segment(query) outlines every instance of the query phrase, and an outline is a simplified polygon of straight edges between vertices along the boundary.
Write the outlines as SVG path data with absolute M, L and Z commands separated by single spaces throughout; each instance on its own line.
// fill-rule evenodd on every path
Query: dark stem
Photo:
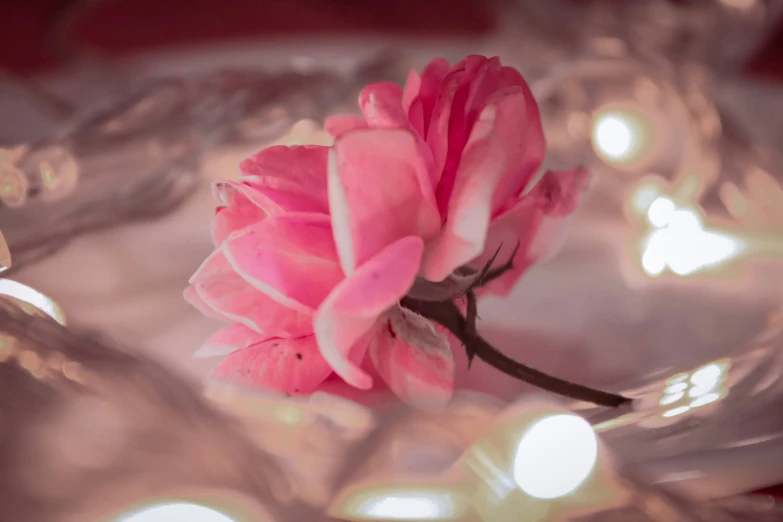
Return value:
M 466 346 L 470 346 L 470 350 L 477 357 L 505 374 L 550 392 L 574 399 L 593 403 L 600 406 L 615 407 L 632 401 L 626 397 L 577 384 L 552 376 L 520 363 L 506 356 L 477 334 L 469 336 L 467 322 L 453 302 L 426 302 L 405 297 L 402 301 L 402 305 L 423 316 L 444 326 Z

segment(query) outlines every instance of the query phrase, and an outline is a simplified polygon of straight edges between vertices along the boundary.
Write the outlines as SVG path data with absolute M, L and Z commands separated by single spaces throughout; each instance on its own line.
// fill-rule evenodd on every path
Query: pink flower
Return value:
M 310 393 L 334 371 L 351 386 L 367 390 L 374 384 L 371 376 L 361 367 L 366 355 L 387 385 L 402 399 L 421 406 L 440 405 L 451 397 L 455 367 L 447 337 L 426 319 L 398 305 L 418 279 L 441 282 L 465 264 L 481 265 L 503 243 L 510 253 L 517 241 L 522 245 L 514 268 L 490 288 L 496 292 L 507 292 L 530 264 L 548 254 L 555 245 L 555 230 L 576 207 L 588 175 L 581 169 L 563 173 L 548 172 L 526 193 L 543 160 L 545 146 L 538 109 L 527 85 L 517 70 L 501 66 L 498 59 L 470 56 L 452 68 L 443 59 L 431 62 L 421 76 L 411 73 L 404 89 L 388 83 L 369 84 L 359 96 L 363 116 L 329 117 L 325 128 L 336 137 L 333 147 L 270 147 L 242 164 L 240 183 L 222 183 L 216 191 L 222 205 L 215 218 L 213 236 L 217 249 L 192 278 L 185 298 L 204 313 L 234 323 L 204 345 L 210 353 L 231 353 L 215 370 L 216 377 L 291 393 Z

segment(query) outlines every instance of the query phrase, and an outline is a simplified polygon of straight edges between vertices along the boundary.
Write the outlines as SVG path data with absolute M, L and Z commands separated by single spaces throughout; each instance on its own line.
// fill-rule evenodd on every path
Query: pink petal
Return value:
M 499 105 L 499 115 L 495 138 L 502 143 L 507 156 L 507 168 L 495 191 L 492 206 L 494 213 L 508 205 L 509 200 L 517 198 L 538 171 L 545 157 L 546 145 L 538 106 L 526 83 L 524 86 L 510 88 L 495 94 L 490 102 Z
M 539 195 L 549 202 L 546 211 L 548 215 L 555 217 L 568 216 L 577 210 L 590 179 L 590 172 L 582 166 L 572 170 L 559 172 L 547 171 L 544 175 L 532 189 L 530 195 L 534 197 Z
M 232 321 L 209 307 L 197 293 L 195 286 L 191 285 L 186 288 L 183 293 L 184 300 L 203 315 L 210 318 L 228 322 Z
M 407 115 L 402 106 L 403 91 L 399 86 L 389 82 L 381 82 L 368 85 L 360 92 L 359 101 L 362 112 L 369 126 L 376 127 L 407 128 L 408 124 Z
M 421 88 L 422 80 L 421 76 L 414 70 L 411 70 L 407 78 L 403 91 L 402 103 L 404 112 L 408 114 L 411 105 L 413 101 L 418 95 Z
M 390 244 L 406 236 L 415 235 L 428 239 L 436 234 L 440 226 L 440 216 L 435 207 L 426 158 L 419 153 L 418 140 L 411 132 L 400 129 L 374 129 L 351 132 L 338 139 L 333 147 L 329 165 L 329 199 L 335 238 L 343 269 L 348 276 L 358 267 Z
M 484 253 L 473 261 L 472 266 L 476 267 L 483 266 L 497 249 L 502 248 L 497 258 L 499 264 L 505 262 L 511 254 L 519 241 L 520 247 L 512 267 L 505 275 L 486 286 L 481 290 L 500 295 L 507 295 L 519 279 L 536 261 L 535 256 L 530 250 L 540 229 L 544 216 L 542 200 L 537 198 L 524 197 L 512 208 L 492 222 L 488 232 Z
M 305 396 L 315 390 L 331 373 L 331 369 L 319 352 L 314 335 L 291 339 L 270 339 L 259 342 L 229 355 L 213 370 L 212 377 L 219 380 L 240 386 Z
M 234 270 L 228 262 L 221 250 L 215 250 L 201 264 L 190 278 L 188 282 L 192 285 L 222 278 L 235 274 Z
M 412 286 L 419 268 L 423 249 L 423 242 L 420 237 L 410 236 L 393 243 L 358 268 L 354 274 L 340 283 L 323 303 L 316 313 L 313 325 L 321 352 L 336 373 L 353 386 L 368 390 L 372 385 L 372 378 L 354 362 L 366 347 L 367 336 L 380 316 L 403 297 Z
M 326 172 L 328 147 L 308 145 L 309 146 L 274 146 L 265 149 L 240 164 L 242 175 L 241 180 L 262 192 L 269 198 L 288 211 L 328 213 L 327 181 Z
M 217 246 L 231 233 L 246 227 L 268 217 L 283 213 L 283 209 L 261 192 L 243 183 L 228 181 L 220 181 L 213 184 L 213 193 L 223 207 L 218 209 L 213 222 L 212 231 L 213 242 Z
M 423 272 L 425 278 L 440 281 L 459 266 L 468 263 L 484 251 L 486 235 L 491 218 L 513 201 L 529 182 L 543 159 L 543 141 L 527 143 L 519 126 L 527 117 L 527 96 L 521 88 L 516 87 L 506 91 L 501 91 L 493 95 L 473 127 L 470 140 L 466 146 L 450 192 L 447 177 L 441 179 L 438 198 L 449 198 L 438 203 L 447 203 L 446 221 L 440 235 L 431 247 L 426 256 Z
M 501 74 L 502 69 L 499 58 L 494 57 L 489 59 L 480 66 L 471 82 L 465 87 L 467 91 L 464 110 L 461 123 L 467 129 L 472 129 L 481 112 L 486 106 L 490 97 L 500 89 L 503 84 Z
M 234 352 L 248 347 L 253 344 L 264 341 L 270 338 L 258 333 L 242 325 L 233 325 L 222 329 L 217 332 L 205 341 L 203 345 L 194 353 L 193 358 L 208 358 L 227 355 Z
M 208 257 L 190 280 L 195 297 L 186 293 L 186 300 L 207 316 L 214 317 L 240 324 L 259 333 L 287 337 L 312 333 L 312 312 L 291 309 L 281 304 L 252 286 L 236 273 L 228 263 L 223 252 L 219 250 Z
M 490 227 L 484 253 L 474 261 L 473 266 L 481 266 L 502 243 L 503 247 L 498 261 L 503 262 L 507 259 L 503 254 L 509 255 L 519 240 L 520 248 L 512 269 L 505 275 L 486 287 L 490 292 L 501 295 L 507 295 L 529 267 L 554 255 L 564 239 L 570 215 L 576 210 L 589 178 L 588 172 L 581 167 L 571 171 L 561 172 L 548 171 L 539 183 L 513 207 L 493 221 Z
M 467 263 L 482 253 L 492 213 L 491 203 L 496 187 L 506 168 L 505 154 L 501 143 L 494 139 L 499 113 L 507 108 L 502 104 L 488 106 L 474 126 L 470 141 L 466 147 L 458 170 L 452 195 L 448 203 L 448 213 L 446 221 L 437 239 L 429 245 L 422 268 L 423 277 L 432 281 L 440 281 L 446 278 L 458 267 Z
M 330 116 L 325 119 L 324 125 L 325 129 L 333 138 L 337 138 L 342 135 L 353 130 L 367 128 L 369 127 L 363 116 L 348 114 L 346 115 L 340 115 Z
M 441 408 L 451 399 L 453 391 L 455 368 L 448 336 L 437 333 L 430 321 L 408 310 L 397 307 L 387 312 L 384 323 L 380 324 L 377 332 L 370 341 L 369 354 L 379 373 L 395 394 L 407 403 L 424 408 Z
M 432 118 L 426 134 L 426 140 L 433 152 L 437 172 L 442 172 L 442 177 L 453 176 L 457 164 L 447 165 L 447 157 L 451 150 L 452 161 L 459 158 L 462 148 L 467 140 L 467 131 L 464 127 L 464 110 L 468 94 L 468 88 L 477 71 L 487 60 L 484 56 L 469 56 L 454 66 L 443 81 L 442 87 L 432 110 Z M 455 116 L 452 124 L 452 112 Z
M 321 302 L 344 276 L 338 262 L 329 217 L 321 214 L 288 214 L 262 221 L 230 236 L 223 244 L 222 249 L 228 264 L 246 281 L 255 288 L 285 306 L 306 313 L 317 308 Z
M 426 137 L 428 132 L 435 104 L 443 89 L 443 83 L 451 67 L 446 59 L 440 58 L 430 62 L 422 72 L 418 94 L 409 105 L 408 112 L 409 119 L 422 138 Z

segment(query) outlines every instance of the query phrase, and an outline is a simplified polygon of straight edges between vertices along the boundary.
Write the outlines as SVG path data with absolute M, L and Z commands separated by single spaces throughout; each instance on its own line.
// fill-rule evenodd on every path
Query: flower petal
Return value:
M 241 180 L 263 193 L 273 201 L 288 211 L 328 213 L 326 166 L 329 147 L 308 145 L 309 146 L 275 146 L 267 148 L 240 163 Z
M 439 185 L 439 204 L 447 204 L 446 221 L 440 235 L 427 253 L 423 274 L 426 279 L 441 280 L 459 266 L 468 263 L 483 252 L 490 219 L 517 197 L 529 182 L 543 159 L 543 149 L 531 151 L 526 143 L 520 139 L 520 122 L 525 122 L 527 117 L 527 96 L 521 88 L 515 87 L 494 94 L 474 125 L 450 191 L 445 173 Z
M 229 355 L 213 370 L 212 377 L 218 380 L 241 386 L 292 394 L 302 395 L 311 393 L 333 372 L 319 352 L 314 335 L 291 339 L 270 339 L 259 342 Z
M 350 114 L 345 115 L 340 115 L 330 116 L 325 119 L 324 126 L 325 129 L 332 137 L 337 138 L 342 135 L 353 130 L 365 128 L 369 127 L 363 116 Z
M 232 325 L 218 331 L 205 341 L 203 345 L 193 354 L 193 358 L 208 358 L 227 355 L 234 352 L 248 347 L 253 344 L 264 341 L 270 338 L 258 333 L 242 325 Z
M 492 204 L 493 214 L 508 206 L 510 200 L 516 200 L 538 171 L 545 157 L 546 145 L 540 116 L 537 104 L 528 86 L 524 86 L 508 88 L 495 94 L 490 102 L 499 106 L 498 124 L 493 138 L 500 141 L 507 157 L 507 167 L 495 191 Z
M 356 351 L 366 348 L 362 343 L 380 316 L 403 297 L 412 286 L 419 268 L 423 249 L 422 238 L 411 236 L 394 242 L 358 268 L 354 274 L 340 283 L 326 299 L 316 313 L 313 326 L 322 354 L 337 374 L 350 384 L 358 388 L 369 389 L 372 385 L 372 378 L 352 361 L 358 357 Z
M 403 91 L 402 103 L 404 112 L 408 114 L 411 104 L 418 95 L 420 91 L 422 82 L 422 77 L 415 70 L 411 70 L 407 78 Z
M 436 101 L 432 110 L 432 117 L 426 135 L 426 140 L 433 152 L 437 171 L 446 177 L 451 176 L 456 169 L 456 163 L 447 166 L 447 156 L 451 156 L 453 161 L 459 158 L 462 148 L 467 140 L 467 131 L 464 127 L 464 122 L 457 125 L 457 121 L 462 122 L 464 118 L 464 110 L 468 94 L 468 88 L 478 69 L 487 61 L 486 57 L 475 55 L 467 57 L 453 67 L 443 81 Z M 452 114 L 455 114 L 455 120 L 452 124 Z
M 417 96 L 411 102 L 407 110 L 409 119 L 414 127 L 422 138 L 426 137 L 430 126 L 434 107 L 439 96 L 443 88 L 443 83 L 445 78 L 448 74 L 451 67 L 446 59 L 439 58 L 432 61 L 427 65 L 422 73 Z
M 456 185 L 449 201 L 447 218 L 438 238 L 429 245 L 422 268 L 423 277 L 432 281 L 442 281 L 458 267 L 469 262 L 484 251 L 484 244 L 492 213 L 491 203 L 495 188 L 505 169 L 505 157 L 502 147 L 492 136 L 495 130 L 497 115 L 503 106 L 489 106 L 483 111 L 472 132 L 471 140 L 465 148 L 456 179 Z
M 423 408 L 441 408 L 451 399 L 453 391 L 455 368 L 448 336 L 437 333 L 430 321 L 408 310 L 397 307 L 388 312 L 383 323 L 379 327 L 377 332 L 370 341 L 369 350 L 370 357 L 379 373 L 395 394 L 407 403 Z
M 261 192 L 243 183 L 228 181 L 221 181 L 213 184 L 213 192 L 222 206 L 217 211 L 213 221 L 212 230 L 213 243 L 217 246 L 233 232 L 255 223 L 268 217 L 281 214 L 285 211 L 277 204 Z
M 555 217 L 561 217 L 571 215 L 579 206 L 590 179 L 590 172 L 582 166 L 572 170 L 559 172 L 547 171 L 531 190 L 531 194 L 534 198 L 537 194 L 549 202 L 546 208 L 546 214 Z
M 408 116 L 402 107 L 403 91 L 398 85 L 388 82 L 379 82 L 367 86 L 360 92 L 359 101 L 362 112 L 369 126 L 376 127 L 408 128 Z
M 183 293 L 184 300 L 203 315 L 210 318 L 222 321 L 231 322 L 231 320 L 209 307 L 198 294 L 194 285 L 191 285 L 186 288 Z
M 230 236 L 223 244 L 222 250 L 228 263 L 239 276 L 255 288 L 285 306 L 305 313 L 316 309 L 337 283 L 344 278 L 338 262 L 329 217 L 321 214 L 288 214 L 262 221 Z
M 218 250 L 209 256 L 191 279 L 192 286 L 186 291 L 185 299 L 205 315 L 240 324 L 259 333 L 285 337 L 297 336 L 312 333 L 312 312 L 297 310 L 286 307 L 250 285 L 231 268 L 222 251 Z
M 417 235 L 427 239 L 434 236 L 440 227 L 440 216 L 436 209 L 426 159 L 420 152 L 417 137 L 405 129 L 373 129 L 350 132 L 336 141 L 329 162 L 329 200 L 335 238 L 341 264 L 347 276 L 352 274 L 355 269 L 390 244 L 406 236 Z
M 547 172 L 538 184 L 513 207 L 496 219 L 490 227 L 484 253 L 471 264 L 476 267 L 481 266 L 503 244 L 503 249 L 499 256 L 501 263 L 505 261 L 504 254 L 509 255 L 518 241 L 521 247 L 511 269 L 503 276 L 485 287 L 489 292 L 506 296 L 513 288 L 520 278 L 531 266 L 552 256 L 558 249 L 564 238 L 570 216 L 576 210 L 589 178 L 589 174 L 584 167 L 565 172 Z

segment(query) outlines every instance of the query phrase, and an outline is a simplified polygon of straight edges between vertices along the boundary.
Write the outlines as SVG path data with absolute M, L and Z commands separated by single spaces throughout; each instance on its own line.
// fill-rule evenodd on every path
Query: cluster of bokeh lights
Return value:
M 715 403 L 727 394 L 726 383 L 729 365 L 728 361 L 717 361 L 701 367 L 691 372 L 682 373 L 671 377 L 665 382 L 663 394 L 658 404 L 666 409 L 660 414 L 665 418 L 670 418 L 678 416 L 700 407 Z

